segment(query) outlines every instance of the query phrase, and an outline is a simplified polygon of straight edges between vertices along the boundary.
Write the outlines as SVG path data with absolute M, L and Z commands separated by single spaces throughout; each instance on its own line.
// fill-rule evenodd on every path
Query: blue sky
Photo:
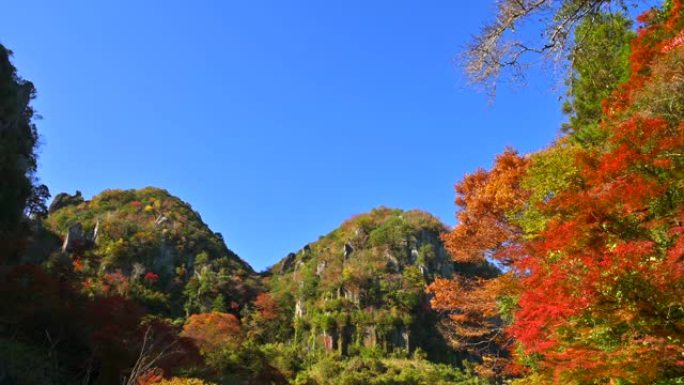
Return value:
M 531 72 L 526 87 L 501 89 L 493 105 L 483 94 L 468 86 L 453 59 L 493 12 L 493 1 L 243 1 L 58 1 L 4 0 L 0 25 L 0 41 L 14 52 L 14 62 L 22 76 L 34 82 L 40 94 L 33 104 L 43 119 L 37 122 L 41 138 L 39 176 L 53 194 L 81 190 L 87 198 L 107 188 L 162 187 L 192 204 L 214 231 L 222 232 L 230 248 L 260 270 L 338 226 L 346 218 L 381 205 L 429 211 L 451 226 L 454 222 L 453 185 L 466 173 L 490 165 L 494 156 L 510 145 L 526 153 L 542 148 L 556 137 L 561 121 L 558 80 L 552 80 L 549 73 Z

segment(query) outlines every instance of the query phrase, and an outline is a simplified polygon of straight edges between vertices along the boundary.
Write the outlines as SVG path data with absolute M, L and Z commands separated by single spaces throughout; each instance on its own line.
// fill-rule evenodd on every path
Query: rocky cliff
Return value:
M 294 339 L 310 349 L 337 351 L 343 355 L 353 355 L 366 351 L 382 354 L 407 354 L 419 348 L 434 356 L 449 351 L 437 330 L 440 317 L 429 309 L 429 299 L 423 288 L 436 277 L 450 277 L 455 270 L 467 274 L 491 275 L 497 272 L 492 266 L 455 264 L 444 249 L 440 235 L 448 229 L 437 219 L 425 212 L 380 208 L 349 220 L 327 235 L 295 252 L 291 253 L 271 268 L 268 282 L 272 295 L 283 303 L 288 303 L 293 321 Z

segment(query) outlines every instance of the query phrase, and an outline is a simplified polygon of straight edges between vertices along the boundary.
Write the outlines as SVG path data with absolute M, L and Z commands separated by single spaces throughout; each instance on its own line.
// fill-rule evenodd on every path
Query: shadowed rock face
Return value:
M 345 261 L 349 259 L 354 250 L 354 247 L 349 243 L 345 243 L 343 247 L 343 251 L 344 259 Z
M 324 350 L 335 350 L 351 356 L 364 348 L 378 348 L 388 353 L 397 350 L 408 352 L 420 347 L 428 352 L 447 349 L 441 341 L 433 341 L 439 316 L 430 311 L 424 287 L 436 277 L 449 277 L 456 271 L 466 267 L 452 262 L 441 241 L 440 234 L 448 230 L 441 222 L 427 213 L 380 208 L 351 219 L 329 234 L 289 255 L 272 268 L 271 293 L 276 298 L 292 298 L 290 311 L 300 329 L 295 334 Z M 480 270 L 494 270 L 483 265 Z
M 282 262 L 280 269 L 281 274 L 291 269 L 296 259 L 296 254 L 294 253 L 289 253 Z
M 64 239 L 62 250 L 63 253 L 69 253 L 94 246 L 97 231 L 97 224 L 92 233 L 88 234 L 84 230 L 82 224 L 77 222 L 69 227 Z

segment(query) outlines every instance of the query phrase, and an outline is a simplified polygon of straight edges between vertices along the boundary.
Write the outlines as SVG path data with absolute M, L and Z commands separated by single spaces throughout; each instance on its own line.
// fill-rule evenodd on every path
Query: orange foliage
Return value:
M 158 383 L 163 380 L 163 371 L 159 368 L 153 368 L 146 371 L 137 378 L 137 385 L 150 385 Z
M 510 363 L 510 356 L 507 350 L 511 347 L 504 332 L 504 324 L 500 317 L 499 299 L 516 291 L 516 278 L 510 273 L 499 277 L 490 279 L 477 279 L 458 276 L 454 279 L 438 279 L 429 286 L 427 290 L 434 294 L 431 305 L 433 309 L 447 312 L 450 318 L 449 331 L 450 341 L 455 348 L 482 357 L 484 362 L 475 368 L 478 373 L 486 377 L 494 377 L 501 374 Z
M 277 319 L 280 313 L 280 310 L 277 303 L 273 299 L 270 294 L 266 293 L 260 293 L 255 300 L 254 304 L 258 311 L 262 319 L 269 321 L 272 320 Z
M 504 265 L 510 265 L 521 258 L 522 249 L 520 245 L 522 230 L 507 217 L 509 213 L 522 207 L 529 194 L 521 188 L 520 184 L 529 164 L 529 160 L 519 156 L 514 150 L 508 149 L 498 156 L 491 171 L 478 170 L 475 174 L 467 175 L 456 187 L 457 195 L 456 204 L 461 207 L 458 217 L 459 222 L 452 232 L 443 235 L 446 247 L 456 261 L 463 263 L 482 263 L 487 258 L 493 258 Z M 434 295 L 431 305 L 434 309 L 448 313 L 452 322 L 449 327 L 451 341 L 457 348 L 484 357 L 484 364 L 477 368 L 481 375 L 492 376 L 498 375 L 509 362 L 507 350 L 510 344 L 503 332 L 503 323 L 499 316 L 499 299 L 505 295 L 513 295 L 518 291 L 514 275 L 510 273 L 497 277 L 468 278 L 458 275 L 452 280 L 438 279 L 426 289 Z
M 125 297 L 128 293 L 129 289 L 129 278 L 119 271 L 112 273 L 106 273 L 104 277 L 104 282 L 102 286 L 102 290 L 103 294 L 108 295 L 116 295 Z
M 524 238 L 513 220 L 530 195 L 520 188 L 520 181 L 527 171 L 528 161 L 509 151 L 498 157 L 492 172 L 478 171 L 458 184 L 459 225 L 443 238 L 456 261 L 464 262 L 480 261 L 489 256 L 509 266 L 509 273 L 497 279 L 470 281 L 459 278 L 453 281 L 438 280 L 428 288 L 434 293 L 433 307 L 451 312 L 452 324 L 460 336 L 482 342 L 491 336 L 488 330 L 496 330 L 497 301 L 506 295 L 519 298 L 507 334 L 519 343 L 517 373 L 531 371 L 530 381 L 541 383 L 653 383 L 659 379 L 684 376 L 684 309 L 684 173 L 684 124 L 675 104 L 681 101 L 673 84 L 683 80 L 684 11 L 681 0 L 676 0 L 664 19 L 654 11 L 640 19 L 649 24 L 640 29 L 631 46 L 631 76 L 604 104 L 603 130 L 610 135 L 601 147 L 582 149 L 574 161 L 579 173 L 578 181 L 540 203 L 543 212 L 554 213 L 540 232 Z
M 75 257 L 72 262 L 73 268 L 75 272 L 80 272 L 84 270 L 84 264 L 80 257 Z
M 446 246 L 457 262 L 482 262 L 486 256 L 490 256 L 504 263 L 509 263 L 516 258 L 519 251 L 512 241 L 518 239 L 521 234 L 520 229 L 506 218 L 508 212 L 525 203 L 528 194 L 519 186 L 530 160 L 519 156 L 514 150 L 508 149 L 498 156 L 491 171 L 479 170 L 473 174 L 467 176 L 455 186 L 457 194 L 456 204 L 461 207 L 461 211 L 457 214 L 458 224 L 453 231 L 442 236 Z
M 235 346 L 242 340 L 242 332 L 239 320 L 232 314 L 217 312 L 195 314 L 189 317 L 183 328 L 181 336 L 192 339 L 199 348 L 204 352 L 209 352 L 221 349 L 227 347 Z

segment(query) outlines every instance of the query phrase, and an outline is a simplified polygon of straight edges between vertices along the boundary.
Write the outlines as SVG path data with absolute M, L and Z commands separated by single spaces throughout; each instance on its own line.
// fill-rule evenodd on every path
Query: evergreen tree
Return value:
M 16 251 L 17 244 L 16 239 L 22 232 L 22 224 L 25 212 L 38 214 L 46 212 L 44 202 L 49 195 L 46 186 L 34 186 L 37 161 L 35 152 L 38 136 L 35 124 L 33 123 L 34 111 L 30 104 L 36 93 L 32 83 L 19 77 L 10 60 L 11 52 L 0 44 L 0 257 L 6 257 Z
M 626 81 L 630 73 L 629 62 L 629 44 L 635 34 L 631 29 L 632 22 L 621 13 L 601 13 L 590 19 L 585 19 L 576 30 L 576 39 L 582 43 L 576 45 L 569 58 L 573 68 L 567 81 L 569 98 L 564 107 L 564 112 L 570 116 L 569 122 L 563 126 L 563 130 L 572 134 L 573 139 L 579 143 L 585 145 L 597 144 L 605 138 L 605 133 L 601 132 L 599 125 L 602 114 L 602 101 L 608 98 L 620 83 Z

